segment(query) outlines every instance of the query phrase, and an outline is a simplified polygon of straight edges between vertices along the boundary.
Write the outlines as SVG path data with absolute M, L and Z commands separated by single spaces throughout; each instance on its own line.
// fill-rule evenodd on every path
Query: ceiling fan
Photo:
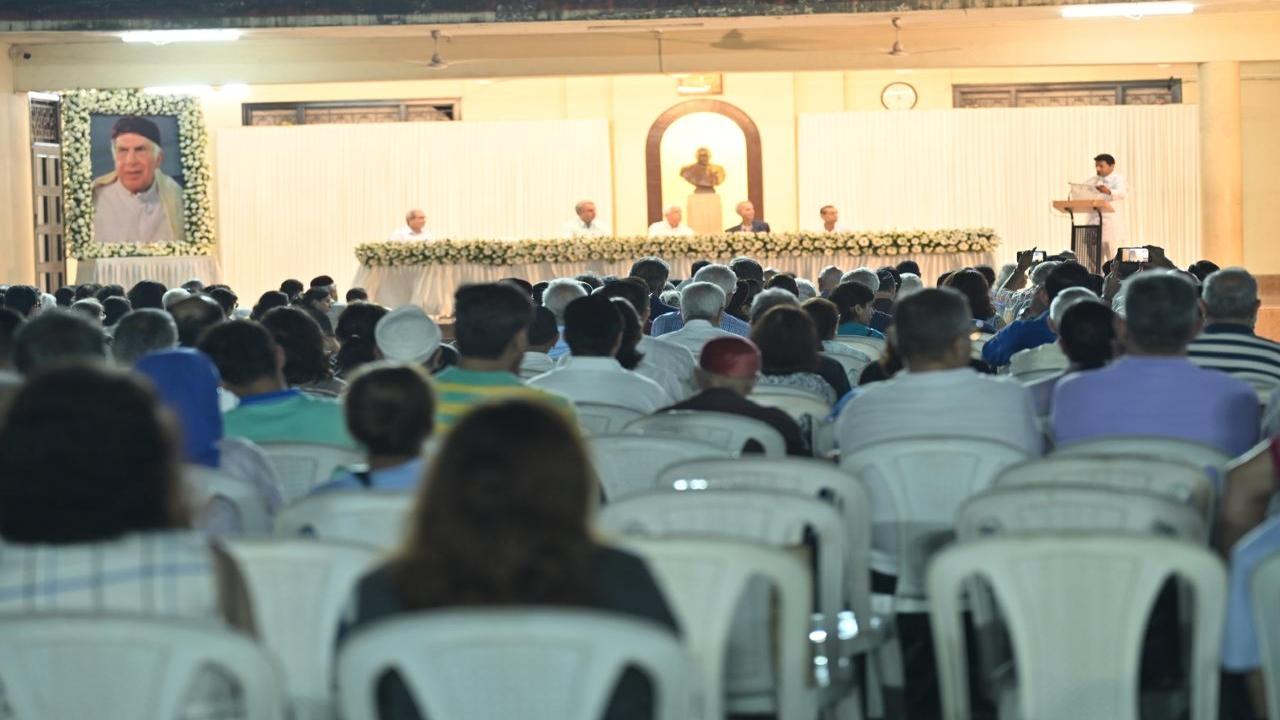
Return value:
M 469 63 L 480 62 L 480 60 L 468 60 L 446 61 L 441 55 L 439 51 L 439 43 L 441 38 L 451 42 L 450 36 L 442 34 L 440 30 L 435 29 L 431 31 L 432 45 L 432 53 L 430 59 L 426 61 L 410 60 L 404 61 L 410 64 L 422 66 L 429 70 L 443 70 L 453 66 Z
M 957 52 L 963 49 L 957 47 L 949 48 L 933 48 L 922 50 L 908 51 L 901 41 L 901 18 L 896 16 L 891 19 L 891 24 L 894 30 L 894 41 L 890 49 L 886 52 L 864 53 L 872 55 L 886 55 L 894 57 L 904 57 L 910 55 L 916 55 L 946 52 Z

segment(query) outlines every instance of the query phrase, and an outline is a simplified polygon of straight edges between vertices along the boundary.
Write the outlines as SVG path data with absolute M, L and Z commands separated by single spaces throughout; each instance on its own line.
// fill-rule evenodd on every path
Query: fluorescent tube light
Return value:
M 127 43 L 148 43 L 160 45 L 183 42 L 229 42 L 238 40 L 244 34 L 238 29 L 194 29 L 186 30 L 127 31 L 120 34 L 121 39 Z
M 1061 15 L 1065 18 L 1108 18 L 1119 17 L 1136 19 L 1149 16 L 1166 15 L 1184 15 L 1194 13 L 1195 5 L 1190 2 L 1177 2 L 1156 1 L 1148 2 L 1089 4 L 1067 5 L 1061 8 Z

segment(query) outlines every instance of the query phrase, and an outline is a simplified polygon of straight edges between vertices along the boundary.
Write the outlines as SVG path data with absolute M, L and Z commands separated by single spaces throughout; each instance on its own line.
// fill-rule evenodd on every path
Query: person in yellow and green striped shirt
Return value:
M 447 432 L 469 409 L 488 402 L 517 398 L 547 403 L 572 420 L 574 415 L 571 402 L 561 396 L 526 386 L 518 378 L 518 369 L 527 345 L 526 329 L 533 316 L 534 307 L 530 298 L 514 285 L 498 283 L 464 286 L 455 293 L 455 324 L 456 344 L 460 357 L 458 365 L 447 368 L 434 377 L 437 400 L 436 427 L 439 432 Z

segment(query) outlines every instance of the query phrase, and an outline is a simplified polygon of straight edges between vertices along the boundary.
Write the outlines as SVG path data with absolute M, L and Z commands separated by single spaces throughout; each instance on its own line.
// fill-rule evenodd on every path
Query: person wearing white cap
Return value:
M 180 287 L 167 290 L 162 297 L 162 306 L 167 310 L 180 301 L 191 297 L 191 293 Z
M 375 328 L 375 341 L 379 352 L 384 359 L 429 366 L 437 354 L 442 342 L 442 333 L 438 325 L 417 306 L 407 305 L 395 309 L 379 320 Z

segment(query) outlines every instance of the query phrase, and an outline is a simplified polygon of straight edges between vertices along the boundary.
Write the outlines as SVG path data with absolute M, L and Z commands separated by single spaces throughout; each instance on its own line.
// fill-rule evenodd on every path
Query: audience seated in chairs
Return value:
M 357 301 L 351 303 L 343 310 L 335 327 L 335 337 L 339 344 L 339 350 L 335 357 L 335 374 L 345 381 L 361 366 L 379 359 L 380 353 L 376 340 L 376 329 L 380 320 L 389 313 L 388 309 L 375 303 Z M 385 351 L 380 352 L 385 356 Z
M 1032 382 L 1027 385 L 1032 394 L 1039 417 L 1046 418 L 1051 414 L 1053 394 L 1062 379 L 1074 373 L 1095 370 L 1103 367 L 1113 359 L 1116 341 L 1115 328 L 1115 315 L 1109 306 L 1091 295 L 1083 296 L 1076 295 L 1066 302 L 1067 294 L 1063 293 L 1055 300 L 1050 316 L 1058 318 L 1052 322 L 1059 336 L 1058 343 L 1068 360 L 1067 369 L 1052 376 Z M 1067 306 L 1065 311 L 1059 312 L 1060 304 Z
M 344 382 L 332 376 L 328 354 L 322 330 L 310 314 L 296 307 L 273 309 L 264 315 L 261 321 L 262 326 L 268 330 L 285 355 L 284 376 L 289 386 L 309 395 L 320 397 L 335 398 L 340 394 L 345 386 Z
M 808 456 L 810 452 L 799 426 L 793 418 L 780 409 L 762 406 L 748 399 L 760 376 L 761 364 L 760 350 L 749 340 L 731 335 L 710 340 L 704 347 L 694 379 L 700 391 L 690 398 L 663 410 L 684 410 L 729 413 L 763 421 L 778 431 L 786 441 L 787 455 Z M 762 452 L 764 448 L 748 447 L 745 452 Z
M 970 368 L 972 314 L 963 295 L 951 288 L 923 290 L 897 302 L 893 347 L 908 371 L 885 381 L 861 388 L 838 415 L 836 434 L 842 454 L 889 440 L 936 435 L 970 437 L 994 440 L 1019 447 L 1038 457 L 1044 445 L 1036 424 L 1030 393 L 1018 382 L 981 375 Z
M 842 277 L 841 284 L 852 282 L 862 285 L 872 292 L 872 300 L 868 302 L 869 315 L 864 325 L 881 334 L 881 338 L 892 322 L 892 314 L 875 309 L 875 299 L 878 295 L 881 281 L 880 276 L 877 272 L 866 267 L 862 267 L 848 272 Z M 866 333 L 842 332 L 839 334 L 868 334 Z M 842 305 L 838 301 L 836 305 Z M 844 311 L 842 307 L 842 315 Z
M 553 360 L 557 360 L 570 352 L 567 341 L 564 337 L 564 312 L 568 305 L 575 300 L 588 294 L 582 283 L 573 278 L 557 278 L 549 283 L 542 294 L 542 305 L 555 315 L 560 338 L 554 346 L 547 352 Z
M 84 360 L 105 361 L 108 356 L 106 338 L 101 328 L 82 314 L 64 310 L 54 310 L 40 313 L 21 325 L 15 333 L 13 343 L 13 366 L 22 375 L 30 375 L 36 371 L 55 364 L 73 360 Z
M 551 349 L 560 342 L 561 335 L 555 315 L 544 306 L 537 306 L 527 329 L 528 345 L 520 364 L 519 376 L 526 381 L 555 369 L 555 362 L 548 354 Z
M 879 282 L 879 286 L 875 294 L 875 299 L 872 306 L 875 311 L 891 317 L 899 288 L 901 284 L 901 277 L 897 270 L 891 267 L 885 267 L 876 271 Z
M 1196 289 L 1183 275 L 1151 270 L 1128 279 L 1124 291 L 1126 315 L 1116 321 L 1117 333 L 1126 355 L 1100 370 L 1076 374 L 1059 382 L 1053 401 L 1052 428 L 1057 445 L 1104 437 L 1144 435 L 1184 439 L 1210 445 L 1231 456 L 1240 455 L 1257 441 L 1259 432 L 1259 407 L 1257 393 L 1247 384 L 1224 373 L 1198 367 L 1186 358 L 1187 344 L 1197 335 L 1201 325 Z
M 656 382 L 624 368 L 615 357 L 623 341 L 623 317 L 613 301 L 599 294 L 573 300 L 564 311 L 565 330 L 564 334 L 571 350 L 571 355 L 560 361 L 558 367 L 529 381 L 529 385 L 556 393 L 577 402 L 599 403 L 631 408 L 645 414 L 651 413 L 675 400 Z
M 994 306 L 990 286 L 984 275 L 973 268 L 965 268 L 949 275 L 946 285 L 964 294 L 970 305 L 975 327 L 979 332 L 993 334 L 998 332 L 1005 324 L 1003 318 L 998 315 Z
M 637 311 L 641 313 L 643 317 L 654 318 L 669 313 L 677 312 L 677 309 L 661 301 L 660 296 L 665 289 L 670 276 L 670 267 L 665 261 L 655 257 L 646 257 L 636 261 L 630 269 L 629 276 L 643 281 L 648 292 L 647 311 L 647 316 L 637 307 Z
M 352 620 L 345 630 L 347 634 L 377 621 L 410 612 L 461 606 L 556 606 L 592 608 L 647 619 L 678 633 L 675 617 L 643 560 L 598 542 L 591 533 L 588 519 L 598 502 L 596 480 L 576 431 L 562 416 L 541 404 L 510 401 L 477 409 L 460 420 L 447 437 L 419 492 L 406 542 L 399 552 L 360 581 L 352 601 Z M 604 717 L 611 720 L 652 718 L 652 690 L 643 675 L 629 670 L 621 678 Z M 379 687 L 380 717 L 389 720 L 415 720 L 421 717 L 401 679 L 393 674 Z
M 845 343 L 835 340 L 840 319 L 839 309 L 832 301 L 822 298 L 810 298 L 800 306 L 811 318 L 821 345 L 820 349 L 823 354 L 830 356 L 837 355 L 849 357 L 863 365 L 869 364 L 872 360 L 867 354 Z
M 0 614 L 44 613 L 120 614 L 192 622 L 217 627 L 224 623 L 251 634 L 255 628 L 243 579 L 231 558 L 200 533 L 192 530 L 179 475 L 177 444 L 154 395 L 141 380 L 99 364 L 69 365 L 34 373 L 14 399 L 9 420 L 0 431 L 0 534 Z M 241 717 L 235 690 L 218 672 L 202 672 L 188 692 L 184 717 Z
M 251 320 L 237 320 L 220 324 L 206 331 L 199 344 L 199 349 L 210 357 L 218 368 L 224 387 L 239 397 L 239 406 L 224 414 L 224 430 L 229 435 L 244 437 L 256 443 L 310 443 L 349 448 L 356 447 L 344 425 L 341 407 L 334 399 L 312 396 L 287 386 L 283 372 L 286 360 L 284 351 L 262 325 Z
M 276 291 L 269 291 L 262 294 L 257 302 L 252 309 L 250 319 L 260 321 L 263 315 L 267 312 L 277 307 L 285 307 L 289 305 L 289 296 L 282 292 Z
M 866 285 L 860 282 L 846 281 L 833 290 L 829 299 L 837 308 L 840 314 L 840 322 L 835 333 L 839 336 L 854 336 L 884 339 L 885 335 L 880 331 L 869 327 L 875 312 L 873 308 L 874 292 Z
M 348 430 L 365 454 L 367 467 L 346 470 L 330 482 L 314 489 L 312 493 L 358 489 L 412 491 L 417 489 L 425 470 L 423 449 L 434 428 L 435 403 L 427 372 L 418 364 L 399 364 L 376 362 L 363 366 L 353 377 L 344 396 L 344 412 Z
M 683 386 L 691 386 L 693 371 L 697 363 L 692 353 L 687 349 L 669 341 L 642 334 L 635 349 L 643 356 L 636 370 L 666 387 L 666 383 L 658 379 L 663 373 L 646 374 L 646 368 L 659 368 L 672 374 Z M 619 298 L 627 301 L 638 315 L 642 328 L 649 324 L 650 318 L 646 295 L 647 287 L 637 278 L 626 278 L 607 282 L 592 294 L 600 294 L 610 298 Z
M 443 355 L 443 334 L 439 326 L 416 305 L 405 305 L 388 312 L 380 306 L 372 331 L 377 353 L 383 359 L 420 366 L 430 373 L 441 366 Z M 373 319 L 369 313 L 367 303 L 358 303 L 349 309 Z
M 727 310 L 719 315 L 713 326 L 745 338 L 750 332 L 750 324 L 728 313 L 727 309 L 738 292 L 738 276 L 729 266 L 714 264 L 705 264 L 694 273 L 692 279 L 693 283 L 710 283 L 719 288 L 724 296 L 721 307 Z M 681 329 L 690 319 L 684 312 L 684 297 L 682 292 L 681 299 L 681 313 L 668 313 L 654 319 L 651 330 L 652 336 L 663 336 Z M 699 319 L 709 319 L 700 314 Z
M 683 319 L 680 329 L 661 335 L 661 340 L 686 348 L 696 359 L 705 343 L 713 339 L 735 334 L 722 328 L 722 319 L 724 314 L 725 294 L 719 286 L 708 282 L 690 282 L 682 287 L 680 294 L 680 313 Z
M 1089 282 L 1089 270 L 1077 263 L 1068 261 L 1055 264 L 1046 272 L 1033 272 L 1033 280 L 1044 275 L 1043 285 L 1036 288 L 1029 307 L 1034 311 L 1033 318 L 1022 320 L 1017 320 L 1001 330 L 984 345 L 982 353 L 983 360 L 995 367 L 1007 365 L 1015 352 L 1054 342 L 1056 335 L 1048 323 L 1048 308 L 1060 292 L 1069 287 L 1087 286 Z M 1039 271 L 1050 263 L 1044 263 L 1035 270 Z
M 167 312 L 151 308 L 144 308 L 131 311 L 122 318 L 115 329 L 111 351 L 116 363 L 123 366 L 130 366 L 140 358 L 152 352 L 178 347 L 179 343 L 177 326 L 172 316 Z
M 571 403 L 562 396 L 527 386 L 516 376 L 527 345 L 527 329 L 534 307 L 528 295 L 508 283 L 466 285 L 456 291 L 454 329 L 459 359 L 458 365 L 445 368 L 435 376 L 437 397 L 436 430 L 446 434 L 462 415 L 477 405 L 502 399 L 527 399 L 551 404 L 567 417 L 572 417 Z
M 623 331 L 621 343 L 614 357 L 622 367 L 652 381 L 662 388 L 672 401 L 687 397 L 689 384 L 683 383 L 677 375 L 666 368 L 647 361 L 648 355 L 638 349 L 644 337 L 641 320 L 630 301 L 622 297 L 614 297 L 611 301 L 619 312 L 622 319 Z M 615 281 L 612 285 L 630 285 L 631 283 L 624 281 Z M 660 343 L 664 346 L 676 348 L 668 343 Z M 598 289 L 595 294 L 601 294 Z
M 1261 303 L 1256 280 L 1243 268 L 1228 268 L 1211 273 L 1205 278 L 1202 293 L 1202 305 L 1205 317 L 1205 325 L 1201 333 L 1188 347 L 1188 358 L 1201 367 L 1227 372 L 1251 385 L 1264 395 L 1280 386 L 1280 343 L 1256 336 L 1254 331 Z
M 168 311 L 173 317 L 177 327 L 180 346 L 190 348 L 195 347 L 201 334 L 207 329 L 226 320 L 222 307 L 213 299 L 203 295 L 193 295 L 178 301 L 168 307 Z
M 833 379 L 820 373 L 820 358 L 816 331 L 809 315 L 794 305 L 776 306 L 765 313 L 753 326 L 752 339 L 762 354 L 762 375 L 758 384 L 796 388 L 808 391 L 832 405 L 850 389 L 847 377 L 837 361 Z

